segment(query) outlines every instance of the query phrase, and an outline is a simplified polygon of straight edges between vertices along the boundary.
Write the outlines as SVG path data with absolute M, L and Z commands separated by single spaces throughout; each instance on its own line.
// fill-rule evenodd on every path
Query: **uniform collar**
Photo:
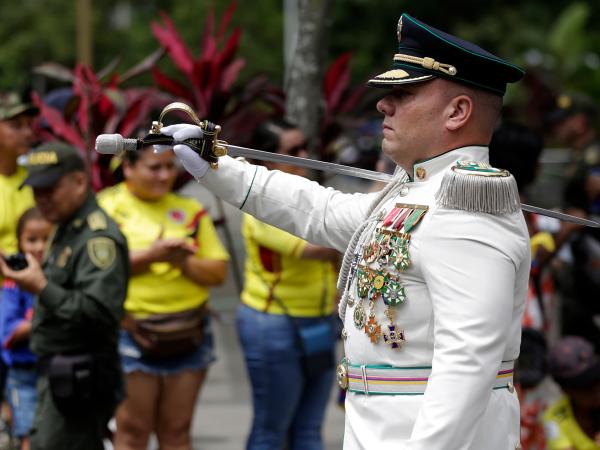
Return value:
M 436 175 L 443 172 L 457 161 L 471 160 L 481 162 L 489 162 L 489 151 L 487 146 L 468 146 L 451 150 L 435 157 L 415 162 L 411 176 L 413 182 L 424 182 Z

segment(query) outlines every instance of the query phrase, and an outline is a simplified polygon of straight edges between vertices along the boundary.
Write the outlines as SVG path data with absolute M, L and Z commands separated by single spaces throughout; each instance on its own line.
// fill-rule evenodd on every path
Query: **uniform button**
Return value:
M 345 340 L 348 338 L 348 333 L 346 329 L 344 328 L 343 327 L 341 334 L 342 339 Z
M 403 197 L 409 194 L 409 188 L 405 185 L 403 185 L 400 190 L 399 195 Z
M 419 180 L 421 180 L 425 179 L 426 175 L 426 170 L 422 167 L 418 167 L 416 171 L 416 175 Z
M 510 393 L 514 393 L 515 389 L 513 384 L 512 382 L 508 382 L 507 386 L 508 390 Z
M 520 443 L 518 443 L 515 448 L 515 450 L 522 450 L 522 447 Z

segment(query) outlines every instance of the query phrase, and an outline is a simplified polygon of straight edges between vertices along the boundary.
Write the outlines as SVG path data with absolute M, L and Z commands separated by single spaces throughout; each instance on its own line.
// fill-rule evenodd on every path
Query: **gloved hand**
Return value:
M 209 163 L 203 159 L 191 148 L 184 144 L 178 144 L 173 146 L 173 150 L 179 160 L 185 169 L 187 171 L 198 180 L 204 176 L 209 167 Z M 188 124 L 177 124 L 161 128 L 161 133 L 172 137 L 176 141 L 182 141 L 193 138 L 201 139 L 203 136 L 203 131 L 199 126 Z M 160 153 L 171 148 L 170 146 L 160 145 L 154 145 L 155 153 Z

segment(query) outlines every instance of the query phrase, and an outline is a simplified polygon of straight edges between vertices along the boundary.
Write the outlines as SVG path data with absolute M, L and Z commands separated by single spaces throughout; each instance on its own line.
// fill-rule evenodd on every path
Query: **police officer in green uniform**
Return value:
M 39 358 L 38 402 L 31 439 L 31 449 L 36 450 L 88 450 L 103 449 L 102 440 L 107 423 L 123 393 L 123 388 L 117 346 L 117 339 L 129 275 L 129 261 L 126 241 L 116 225 L 97 204 L 90 187 L 84 163 L 76 149 L 63 143 L 52 143 L 42 145 L 28 154 L 26 164 L 30 172 L 23 184 L 33 187 L 36 204 L 46 218 L 56 226 L 42 269 L 33 257 L 27 255 L 28 267 L 20 271 L 13 271 L 0 261 L 0 268 L 4 276 L 12 278 L 24 289 L 37 294 L 30 346 Z

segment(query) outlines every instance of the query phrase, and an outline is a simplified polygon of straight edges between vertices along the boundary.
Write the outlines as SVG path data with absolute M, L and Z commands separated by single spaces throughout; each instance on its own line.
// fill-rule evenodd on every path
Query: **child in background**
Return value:
M 36 358 L 29 348 L 29 338 L 31 331 L 31 322 L 33 311 L 34 295 L 20 289 L 11 279 L 5 279 L 3 285 L 3 293 L 0 305 L 0 337 L 2 345 L 1 356 L 8 368 L 7 387 L 7 399 L 12 411 L 12 422 L 13 436 L 19 438 L 21 450 L 29 450 L 29 435 L 31 430 L 36 404 Z M 32 208 L 25 211 L 20 218 L 17 225 L 17 235 L 19 251 L 25 254 L 29 253 L 39 261 L 43 260 L 46 244 L 51 232 L 52 225 L 45 220 L 37 208 Z

